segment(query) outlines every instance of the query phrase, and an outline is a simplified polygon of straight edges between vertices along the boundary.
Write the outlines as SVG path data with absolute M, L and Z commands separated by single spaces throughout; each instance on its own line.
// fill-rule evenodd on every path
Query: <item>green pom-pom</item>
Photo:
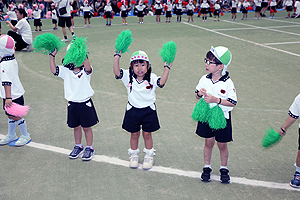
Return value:
M 280 141 L 281 137 L 282 136 L 271 127 L 270 129 L 267 129 L 262 140 L 262 144 L 261 145 L 265 148 L 271 147 L 271 146 Z
M 70 63 L 74 63 L 75 66 L 81 66 L 86 59 L 87 59 L 88 49 L 89 49 L 87 45 L 86 46 L 87 40 L 87 38 L 82 38 L 82 35 L 81 37 L 77 37 L 72 40 L 69 48 L 64 58 L 63 64 L 66 65 Z
M 216 130 L 223 129 L 225 128 L 227 124 L 226 119 L 224 116 L 224 114 L 221 108 L 217 105 L 210 109 L 209 113 L 208 114 L 208 123 L 211 129 Z
M 61 50 L 65 45 L 65 43 L 60 41 L 59 37 L 51 33 L 44 33 L 46 34 L 38 35 L 33 42 L 33 48 L 35 49 L 34 52 L 42 53 L 43 54 L 47 55 L 55 50 L 56 47 L 57 51 Z
M 203 122 L 201 123 L 206 123 L 207 121 L 207 116 L 210 109 L 209 104 L 205 102 L 204 98 L 202 98 L 195 106 L 191 117 L 192 117 L 193 120 Z
M 165 43 L 161 49 L 159 49 L 159 54 L 161 57 L 164 63 L 165 62 L 167 61 L 167 64 L 169 64 L 173 62 L 174 61 L 177 50 L 177 46 L 175 42 L 174 41 L 170 41 L 166 43 Z
M 127 51 L 133 40 L 131 31 L 129 30 L 124 30 L 126 31 L 122 31 L 118 36 L 116 40 L 115 46 L 115 50 L 116 52 L 120 52 L 124 53 L 127 52 Z

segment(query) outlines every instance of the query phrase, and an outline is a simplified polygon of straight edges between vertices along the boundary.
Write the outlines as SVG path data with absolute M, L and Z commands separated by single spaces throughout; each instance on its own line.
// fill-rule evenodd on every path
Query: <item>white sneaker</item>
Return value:
M 26 46 L 27 51 L 32 51 L 32 44 L 30 44 Z
M 27 136 L 21 135 L 19 139 L 15 144 L 15 146 L 24 146 L 27 142 L 31 140 L 31 139 L 30 135 Z
M 68 42 L 69 40 L 64 38 L 60 41 L 64 42 Z
M 139 159 L 139 155 L 137 154 L 131 154 L 130 159 L 129 157 L 130 160 L 129 167 L 135 169 L 136 167 L 137 169 L 139 165 L 138 161 Z
M 18 137 L 16 135 L 12 136 L 8 134 L 7 134 L 4 139 L 1 139 L 0 141 L 0 145 L 5 145 L 13 141 L 18 139 Z
M 142 168 L 145 170 L 148 170 L 152 168 L 154 162 L 153 157 L 154 156 L 145 155 L 143 164 Z

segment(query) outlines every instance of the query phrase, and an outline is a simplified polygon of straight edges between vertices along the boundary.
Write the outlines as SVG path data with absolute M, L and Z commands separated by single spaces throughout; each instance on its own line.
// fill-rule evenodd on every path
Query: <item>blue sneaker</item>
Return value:
M 212 170 L 212 169 L 208 167 L 204 167 L 206 168 L 203 168 L 203 171 L 201 175 L 201 181 L 206 182 L 210 182 L 210 178 Z
M 291 186 L 296 188 L 300 188 L 300 173 L 296 171 L 294 175 L 294 178 L 291 180 L 290 185 Z
M 83 149 L 83 147 L 75 146 L 73 150 L 69 155 L 70 160 L 71 159 L 75 159 L 78 158 L 81 153 L 82 153 Z
M 94 154 L 94 149 L 92 149 L 88 147 L 87 148 L 86 147 L 83 155 L 82 158 L 83 161 L 87 161 L 91 160 Z
M 220 169 L 220 179 L 221 183 L 226 184 L 230 183 L 230 181 L 229 170 L 227 169 Z

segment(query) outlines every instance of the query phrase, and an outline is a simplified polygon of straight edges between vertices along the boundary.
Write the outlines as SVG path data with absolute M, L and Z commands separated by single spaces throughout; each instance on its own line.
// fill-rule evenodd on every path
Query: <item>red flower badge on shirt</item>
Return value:
M 219 91 L 223 94 L 225 94 L 227 92 L 223 89 L 222 89 Z

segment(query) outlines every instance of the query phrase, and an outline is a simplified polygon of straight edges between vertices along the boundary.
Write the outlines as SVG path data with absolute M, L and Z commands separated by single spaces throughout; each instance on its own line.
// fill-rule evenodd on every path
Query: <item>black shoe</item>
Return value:
M 85 149 L 83 156 L 82 157 L 83 162 L 84 161 L 88 161 L 91 160 L 94 154 L 94 149 L 92 149 L 88 147 Z
M 82 147 L 76 146 L 75 146 L 73 150 L 69 155 L 70 160 L 71 159 L 75 159 L 78 158 L 81 153 L 82 153 L 83 149 Z
M 220 179 L 221 183 L 227 184 L 231 182 L 230 181 L 229 170 L 227 169 L 220 169 Z
M 208 167 L 205 167 L 204 169 L 203 167 L 203 171 L 201 175 L 201 181 L 206 182 L 210 182 L 210 177 L 212 169 Z
M 294 178 L 291 180 L 290 185 L 291 186 L 296 188 L 300 188 L 300 173 L 296 171 L 294 175 Z

